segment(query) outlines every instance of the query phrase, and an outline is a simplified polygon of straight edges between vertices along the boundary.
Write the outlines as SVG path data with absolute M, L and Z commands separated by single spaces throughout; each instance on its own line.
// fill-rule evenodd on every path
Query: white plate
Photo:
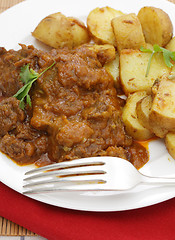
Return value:
M 0 15 L 0 28 L 1 30 L 0 45 L 8 49 L 19 49 L 18 43 L 31 44 L 38 48 L 42 47 L 31 35 L 31 33 L 42 18 L 43 18 L 49 14 L 59 11 L 68 16 L 74 16 L 86 21 L 86 17 L 91 10 L 96 7 L 100 7 L 109 6 L 127 13 L 133 12 L 137 13 L 142 6 L 153 6 L 161 8 L 168 13 L 172 21 L 174 20 L 175 9 L 175 5 L 167 1 L 155 0 L 121 0 L 100 0 L 91 0 L 87 1 L 79 0 L 66 0 L 62 1 L 56 0 L 28 0 L 16 5 Z M 91 211 L 118 211 L 138 208 L 155 204 L 174 197 L 175 195 L 175 187 L 171 186 L 166 187 L 157 185 L 158 186 L 141 186 L 137 187 L 131 191 L 122 192 L 98 193 L 56 193 L 31 195 L 30 197 L 37 200 L 53 205 L 73 209 Z M 154 141 L 149 144 L 150 160 L 140 171 L 143 173 L 154 176 L 175 176 L 175 161 L 171 158 L 167 152 L 163 141 Z M 24 173 L 34 166 L 30 166 L 20 167 L 0 152 L 0 180 L 9 187 L 21 193 Z

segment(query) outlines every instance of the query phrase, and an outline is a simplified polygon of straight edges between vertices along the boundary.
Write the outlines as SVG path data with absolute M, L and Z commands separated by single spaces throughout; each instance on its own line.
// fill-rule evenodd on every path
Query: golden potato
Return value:
M 76 18 L 70 17 L 68 17 L 68 21 L 69 19 L 71 23 L 71 28 L 70 30 L 73 37 L 73 43 L 72 48 L 76 47 L 82 44 L 86 43 L 90 41 L 90 37 L 87 29 L 83 22 Z
M 151 45 L 157 44 L 160 46 L 164 47 L 170 40 L 172 38 L 173 32 L 173 26 L 171 21 L 167 13 L 166 13 L 161 9 L 153 7 L 149 7 L 145 6 L 146 7 L 141 8 L 138 14 L 138 17 L 142 26 L 142 27 L 146 42 L 153 44 Z
M 32 33 L 32 34 L 35 38 L 48 45 L 52 47 L 57 48 L 67 47 L 71 49 L 81 44 L 89 42 L 90 38 L 87 30 L 84 24 L 77 20 L 73 18 L 69 18 L 63 15 L 62 13 L 58 12 L 59 13 L 52 14 L 46 17 L 42 20 L 41 21 Z
M 58 13 L 49 15 L 42 20 L 41 21 L 32 33 L 32 34 L 35 38 L 48 45 L 55 48 L 69 46 L 67 47 L 71 47 L 73 43 L 73 39 L 70 30 L 71 25 L 69 20 L 62 14 L 60 12 Z
M 166 65 L 163 59 L 162 53 L 158 53 L 154 54 L 153 58 L 152 58 L 150 70 L 148 75 L 146 78 L 146 72 L 151 53 L 144 53 L 138 50 L 133 50 L 125 49 L 121 51 L 120 56 L 120 77 L 122 86 L 125 93 L 127 95 L 130 93 L 138 91 L 147 91 L 147 93 L 151 93 L 151 88 L 155 80 L 165 74 L 166 72 L 168 75 L 171 70 Z
M 170 132 L 166 135 L 165 140 L 165 144 L 168 151 L 171 156 L 175 159 L 175 134 L 174 132 Z
M 173 37 L 166 46 L 165 48 L 170 51 L 175 51 L 175 37 Z
M 120 87 L 119 72 L 119 55 L 120 54 L 116 53 L 115 59 L 109 62 L 104 65 L 105 68 L 108 72 L 113 77 L 115 86 L 117 89 L 118 91 Z
M 146 49 L 149 49 L 153 51 L 154 49 L 153 50 L 153 45 L 149 43 L 146 43 Z
M 175 38 L 174 36 L 166 46 L 166 49 L 170 51 L 175 52 Z M 175 64 L 174 64 L 171 71 L 171 74 L 175 75 Z
M 112 19 L 111 24 L 112 25 L 115 37 L 116 43 L 117 48 L 119 52 L 120 53 L 122 49 L 140 49 L 141 45 L 145 47 L 145 41 L 141 25 L 136 15 L 137 14 L 131 13 L 130 14 L 126 14 Z
M 89 14 L 87 18 L 87 25 L 88 29 L 92 36 L 95 42 L 99 44 L 105 44 L 105 43 L 109 44 L 116 45 L 113 30 L 111 24 L 111 20 L 114 18 L 123 14 L 122 12 L 114 9 L 107 6 L 107 7 L 100 8 L 98 7 L 92 10 Z
M 167 76 L 162 77 L 159 81 L 156 81 L 156 86 L 153 87 L 153 96 L 154 96 L 152 105 L 149 116 L 150 122 L 150 126 L 155 135 L 161 138 L 164 138 L 166 134 L 170 131 L 175 131 L 175 81 L 171 80 L 169 80 Z
M 142 126 L 138 120 L 136 110 L 136 106 L 138 102 L 139 101 L 146 96 L 147 96 L 146 91 L 140 91 L 142 92 L 137 92 L 129 95 L 129 96 L 123 109 L 122 119 L 126 129 L 126 132 L 135 139 L 138 140 L 145 140 L 149 139 L 154 135 L 148 129 Z
M 152 99 L 151 95 L 149 95 L 143 98 L 139 101 L 137 103 L 136 107 L 136 111 L 137 117 L 141 125 L 150 130 L 151 131 L 150 123 L 149 120 L 149 116 L 152 105 Z

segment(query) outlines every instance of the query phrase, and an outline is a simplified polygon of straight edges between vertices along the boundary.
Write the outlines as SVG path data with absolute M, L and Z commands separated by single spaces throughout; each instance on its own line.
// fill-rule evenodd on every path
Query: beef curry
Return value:
M 148 153 L 146 149 L 138 143 L 134 142 L 132 138 L 126 134 L 121 118 L 124 101 L 118 97 L 112 78 L 103 67 L 96 53 L 82 46 L 76 50 L 60 49 L 47 52 L 36 49 L 32 46 L 21 45 L 21 49 L 17 51 L 0 48 L 0 151 L 4 153 L 20 165 L 34 163 L 39 166 L 62 161 L 95 156 L 117 156 L 128 160 L 132 162 L 137 169 L 143 166 L 148 160 Z M 22 67 L 28 64 L 35 71 L 39 73 L 51 65 L 55 61 L 54 66 L 47 71 L 35 82 L 30 91 L 30 95 L 32 100 L 32 106 L 27 105 L 23 111 L 20 107 L 19 102 L 13 95 L 24 85 L 20 79 L 20 72 Z

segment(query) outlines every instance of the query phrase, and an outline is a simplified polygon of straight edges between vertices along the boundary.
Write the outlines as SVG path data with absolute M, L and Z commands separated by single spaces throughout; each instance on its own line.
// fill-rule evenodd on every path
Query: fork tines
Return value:
M 103 169 L 104 162 L 101 160 L 98 161 L 96 157 L 94 161 L 94 159 L 92 158 L 88 158 L 84 159 L 80 159 L 53 164 L 35 169 L 27 172 L 25 174 L 27 177 L 23 180 L 28 183 L 23 186 L 27 190 L 23 192 L 24 194 L 44 192 L 56 191 L 74 191 L 83 190 L 82 185 L 88 184 L 89 191 L 91 188 L 91 184 L 105 183 L 105 180 L 100 179 L 100 175 L 107 173 Z M 93 186 L 92 190 L 94 188 L 94 184 Z

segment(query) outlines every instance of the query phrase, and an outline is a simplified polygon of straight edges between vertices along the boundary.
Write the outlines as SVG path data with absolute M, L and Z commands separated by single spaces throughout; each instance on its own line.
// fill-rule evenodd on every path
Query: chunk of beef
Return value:
M 35 149 L 33 144 L 29 142 L 26 142 L 20 139 L 17 139 L 15 136 L 7 134 L 1 139 L 0 144 L 0 148 L 3 153 L 8 154 L 8 156 L 17 161 L 20 159 L 25 159 L 26 157 L 26 162 L 34 153 Z
M 25 117 L 25 115 L 23 111 L 19 108 L 19 100 L 13 97 L 8 97 L 10 98 L 6 98 L 0 102 L 0 136 L 3 136 L 17 127 L 18 123 L 23 122 Z
M 33 46 L 29 46 L 21 45 L 21 49 L 17 51 L 13 50 L 6 51 L 4 48 L 0 48 L 0 96 L 2 96 L 9 97 L 14 95 L 23 85 L 23 84 L 20 80 L 20 74 L 21 68 L 25 65 L 30 64 L 30 67 L 36 71 L 39 71 L 40 68 L 45 67 L 46 67 L 49 61 L 52 62 L 52 57 L 51 57 L 46 53 L 42 51 L 36 50 Z
M 65 125 L 61 128 L 56 137 L 56 139 L 58 142 L 58 144 L 68 148 L 71 147 L 76 144 L 86 140 L 87 139 L 93 134 L 93 130 L 86 124 L 82 122 L 67 122 L 69 123 Z
M 47 152 L 48 143 L 48 139 L 45 133 L 39 131 L 31 127 L 29 123 L 29 119 L 25 117 L 24 111 L 19 108 L 19 100 L 13 97 L 10 97 L 5 99 L 0 102 L 0 122 L 1 126 L 0 130 L 0 134 L 2 138 L 0 140 L 0 150 L 6 154 L 20 164 L 30 163 L 35 161 L 43 154 Z
M 11 158 L 15 160 L 18 164 L 23 165 L 23 164 L 35 162 L 42 154 L 46 152 L 47 148 L 47 138 L 46 136 L 42 136 L 38 138 L 37 138 L 33 141 L 26 141 L 22 139 L 17 138 L 13 135 L 6 134 L 0 141 L 0 148 L 2 152 L 6 154 Z
M 22 82 L 20 81 L 19 80 L 19 75 L 20 69 L 17 69 L 15 66 L 12 58 L 16 58 L 16 56 L 18 60 L 18 54 L 14 51 L 12 50 L 8 52 L 9 51 L 3 50 L 5 51 L 1 51 L 0 58 L 0 96 L 4 96 L 9 97 L 14 95 L 22 86 Z

